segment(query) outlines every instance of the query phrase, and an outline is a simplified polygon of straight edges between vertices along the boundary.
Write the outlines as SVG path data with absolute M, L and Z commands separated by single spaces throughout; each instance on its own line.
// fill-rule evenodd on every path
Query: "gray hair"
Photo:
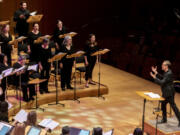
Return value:
M 70 36 L 65 36 L 64 40 L 63 41 L 62 45 L 65 46 L 67 45 L 67 41 L 73 38 Z M 71 43 L 71 45 L 72 45 L 72 44 Z
M 166 64 L 169 68 L 171 66 L 171 62 L 168 60 L 164 60 L 165 66 Z

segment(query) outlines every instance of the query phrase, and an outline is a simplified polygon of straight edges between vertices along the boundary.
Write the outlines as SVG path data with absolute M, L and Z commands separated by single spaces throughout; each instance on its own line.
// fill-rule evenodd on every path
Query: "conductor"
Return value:
M 162 70 L 164 71 L 163 75 L 160 75 L 157 71 L 157 65 L 155 68 L 153 65 L 152 69 L 152 73 L 151 71 L 150 74 L 155 81 L 155 82 L 161 86 L 162 93 L 162 97 L 166 100 L 162 101 L 161 108 L 163 112 L 163 117 L 160 123 L 165 123 L 167 122 L 167 118 L 166 107 L 167 103 L 169 103 L 173 110 L 179 122 L 178 126 L 180 127 L 180 114 L 179 110 L 176 105 L 174 99 L 175 94 L 175 90 L 173 84 L 173 74 L 170 68 L 171 64 L 172 63 L 168 60 L 165 60 L 162 64 Z

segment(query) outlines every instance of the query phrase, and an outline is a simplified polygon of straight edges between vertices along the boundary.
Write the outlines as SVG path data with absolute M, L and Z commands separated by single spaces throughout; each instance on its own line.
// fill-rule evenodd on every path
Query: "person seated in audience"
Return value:
M 67 126 L 66 126 L 62 128 L 62 134 L 60 135 L 70 135 L 70 128 Z
M 37 120 L 37 113 L 34 111 L 32 111 L 28 113 L 27 120 L 25 123 L 27 125 L 32 126 L 36 126 Z
M 91 135 L 103 135 L 103 131 L 102 128 L 98 127 L 97 128 L 93 128 L 93 134 Z
M 143 135 L 143 133 L 141 129 L 142 128 L 136 128 L 134 131 L 133 135 Z
M 8 103 L 5 101 L 1 102 L 0 103 L 0 121 L 9 122 L 8 117 Z
M 11 135 L 25 135 L 25 128 L 26 128 L 25 124 L 17 123 L 12 131 Z

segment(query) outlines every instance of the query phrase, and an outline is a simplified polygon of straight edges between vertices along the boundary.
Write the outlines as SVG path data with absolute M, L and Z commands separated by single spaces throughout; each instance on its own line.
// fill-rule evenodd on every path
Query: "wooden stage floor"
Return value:
M 110 66 L 103 64 L 101 66 L 101 83 L 107 85 L 109 91 L 108 95 L 105 95 L 106 99 L 107 100 L 103 100 L 98 98 L 90 97 L 80 98 L 81 103 L 79 104 L 71 100 L 60 101 L 66 106 L 64 107 L 56 105 L 52 106 L 48 106 L 47 104 L 40 106 L 46 109 L 44 113 L 40 110 L 37 110 L 38 116 L 38 121 L 39 121 L 45 118 L 51 118 L 59 122 L 60 126 L 50 134 L 55 135 L 59 135 L 62 127 L 66 125 L 92 130 L 93 128 L 98 126 L 103 127 L 104 131 L 114 128 L 115 130 L 114 135 L 127 135 L 133 132 L 133 129 L 137 127 L 141 127 L 143 101 L 143 99 L 137 95 L 136 95 L 135 91 L 140 90 L 153 91 L 161 94 L 160 87 L 152 82 L 146 80 L 126 72 Z M 157 106 L 157 102 L 147 102 L 146 107 L 146 120 L 156 119 L 152 112 L 153 112 L 153 108 Z M 96 82 L 98 79 L 98 68 L 96 65 L 93 75 L 93 78 Z M 180 107 L 180 95 L 178 92 L 175 99 L 178 107 Z M 47 97 L 47 102 L 50 102 L 51 98 L 48 93 L 47 95 L 42 95 Z M 50 89 L 54 89 L 54 86 L 50 86 Z

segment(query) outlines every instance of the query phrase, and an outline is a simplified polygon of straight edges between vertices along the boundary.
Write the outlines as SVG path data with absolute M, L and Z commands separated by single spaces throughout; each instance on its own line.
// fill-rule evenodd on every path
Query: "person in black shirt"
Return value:
M 64 92 L 65 88 L 65 84 L 67 87 L 67 89 L 74 89 L 71 86 L 70 81 L 71 83 L 71 76 L 72 70 L 74 59 L 72 58 L 68 58 L 64 57 L 60 62 L 61 74 L 61 87 Z M 73 53 L 74 53 L 74 51 L 72 45 L 72 38 L 70 36 L 66 36 L 64 40 L 62 45 L 61 52 L 67 53 L 67 55 L 69 55 Z
M 56 45 L 56 53 L 58 53 L 60 51 L 62 43 L 64 39 L 63 38 L 59 38 L 59 36 L 65 34 L 66 32 L 65 27 L 63 25 L 62 21 L 58 20 L 56 29 L 54 30 L 54 34 L 53 35 L 54 41 Z
M 41 32 L 39 30 L 39 24 L 38 23 L 34 23 L 33 25 L 33 29 L 32 32 L 29 33 L 28 38 L 28 45 L 29 43 L 28 47 L 28 51 L 30 54 L 30 62 L 38 62 L 37 59 L 37 55 L 39 52 L 39 44 L 34 43 L 34 41 L 40 37 L 41 37 Z
M 17 73 L 16 72 L 16 77 L 15 81 L 16 80 L 19 87 L 20 83 L 19 85 L 20 74 L 21 76 L 21 86 L 23 94 L 23 101 L 28 102 L 30 100 L 34 100 L 33 96 L 35 89 L 32 88 L 32 86 L 30 90 L 29 88 L 29 98 L 27 92 L 29 77 L 29 72 L 25 70 L 21 71 Z M 23 56 L 19 56 L 18 61 L 19 62 L 16 62 L 13 66 L 14 69 L 18 69 L 25 65 L 25 58 Z
M 7 25 L 4 25 L 2 29 L 2 33 L 0 35 L 0 42 L 4 42 L 1 44 L 1 53 L 3 53 L 7 56 L 8 60 L 8 65 L 11 66 L 11 57 L 12 47 L 9 43 L 9 41 L 12 41 L 12 37 L 9 32 L 10 31 L 10 27 L 9 24 L 5 24 Z
M 8 123 L 9 122 L 8 117 L 8 103 L 5 101 L 1 102 L 0 103 L 0 121 L 3 121 Z
M 16 23 L 16 30 L 20 37 L 21 36 L 27 36 L 29 29 L 29 24 L 26 22 L 30 15 L 30 14 L 29 10 L 27 10 L 27 3 L 25 2 L 21 2 L 20 5 L 20 9 L 15 12 L 14 15 L 14 20 Z
M 162 93 L 162 97 L 166 100 L 162 101 L 162 103 L 161 108 L 163 112 L 163 118 L 160 123 L 165 123 L 167 122 L 167 118 L 166 107 L 167 103 L 169 103 L 173 110 L 179 122 L 179 125 L 178 125 L 180 128 L 180 114 L 179 110 L 176 105 L 175 100 L 174 102 L 175 91 L 173 83 L 173 74 L 170 68 L 171 64 L 170 61 L 166 60 L 162 63 L 162 69 L 164 72 L 163 76 L 162 74 L 161 76 L 157 71 L 157 67 L 152 67 L 152 72 L 150 72 L 151 77 L 152 76 L 156 83 L 160 85 L 161 87 Z
M 51 66 L 51 65 L 48 61 L 51 57 L 52 56 L 51 53 L 51 48 L 49 46 L 49 39 L 47 38 L 46 37 L 43 41 L 43 43 L 40 48 L 39 51 L 39 67 L 41 71 L 41 77 L 39 78 L 44 79 L 48 79 L 45 82 L 41 83 L 40 84 L 40 93 L 43 94 L 43 92 L 48 93 L 49 93 L 48 88 L 48 81 L 50 76 L 49 74 Z
M 3 71 L 9 68 L 8 64 L 7 63 L 7 56 L 4 54 L 0 54 L 0 73 L 1 75 Z M 3 92 L 1 96 L 0 94 L 0 101 L 5 101 L 5 97 L 6 85 L 6 78 L 3 78 L 1 81 L 0 87 L 1 86 Z
M 87 87 L 89 87 L 88 84 L 90 84 L 95 85 L 95 84 L 92 80 L 92 73 L 95 65 L 98 59 L 97 60 L 97 56 L 91 56 L 91 54 L 92 54 L 97 51 L 98 51 L 98 48 L 95 36 L 94 34 L 90 34 L 89 36 L 89 40 L 87 42 L 84 50 L 85 52 L 85 60 L 86 70 L 85 77 L 86 83 L 85 87 L 89 88 Z

